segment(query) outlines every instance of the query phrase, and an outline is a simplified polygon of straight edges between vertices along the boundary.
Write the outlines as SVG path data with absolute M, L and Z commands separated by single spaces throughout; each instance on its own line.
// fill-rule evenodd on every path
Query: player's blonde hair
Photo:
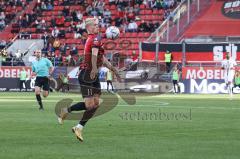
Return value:
M 85 20 L 85 24 L 86 26 L 93 25 L 94 25 L 96 21 L 98 24 L 98 19 L 96 18 L 88 18 Z

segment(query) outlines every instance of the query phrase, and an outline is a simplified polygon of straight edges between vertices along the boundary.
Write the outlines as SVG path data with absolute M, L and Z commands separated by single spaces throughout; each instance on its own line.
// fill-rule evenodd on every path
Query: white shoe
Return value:
M 65 118 L 67 117 L 68 113 L 67 108 L 62 108 L 59 116 L 58 119 L 59 124 L 63 124 Z

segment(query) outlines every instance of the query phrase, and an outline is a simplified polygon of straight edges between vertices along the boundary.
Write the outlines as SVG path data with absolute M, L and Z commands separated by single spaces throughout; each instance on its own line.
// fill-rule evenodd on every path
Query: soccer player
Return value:
M 69 112 L 70 113 L 73 111 L 80 111 L 85 110 L 82 118 L 78 124 L 71 129 L 75 134 L 78 140 L 83 141 L 82 131 L 87 122 L 91 119 L 99 106 L 99 101 L 101 93 L 101 88 L 99 80 L 98 75 L 99 68 L 104 64 L 108 69 L 112 70 L 120 81 L 120 77 L 117 70 L 111 64 L 104 56 L 103 44 L 101 41 L 101 37 L 98 35 L 99 29 L 98 19 L 94 18 L 87 18 L 85 21 L 86 28 L 88 33 L 88 37 L 85 45 L 84 52 L 85 55 L 84 62 L 85 63 L 80 70 L 78 78 L 81 90 L 82 96 L 84 101 L 75 104 L 70 107 L 61 110 L 58 120 L 61 125 Z
M 224 79 L 230 96 L 230 100 L 232 98 L 233 94 L 232 89 L 233 85 L 233 81 L 235 73 L 235 67 L 237 64 L 235 60 L 234 62 L 234 60 L 230 58 L 229 54 L 227 54 L 226 59 L 222 61 L 222 68 L 224 71 Z
M 39 105 L 39 110 L 44 110 L 41 97 L 41 87 L 43 90 L 43 97 L 47 97 L 49 93 L 49 78 L 51 77 L 51 73 L 52 75 L 54 69 L 52 64 L 51 61 L 46 58 L 44 58 L 43 59 L 41 50 L 37 50 L 35 51 L 36 61 L 32 63 L 32 69 L 33 75 L 37 76 L 36 77 L 35 84 L 35 93 L 37 101 Z

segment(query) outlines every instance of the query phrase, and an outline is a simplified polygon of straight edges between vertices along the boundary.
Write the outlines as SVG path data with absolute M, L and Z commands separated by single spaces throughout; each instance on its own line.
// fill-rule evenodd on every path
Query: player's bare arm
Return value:
M 121 78 L 117 69 L 114 67 L 112 65 L 107 59 L 104 55 L 103 59 L 103 63 L 106 67 L 112 71 L 113 71 L 113 72 L 116 76 L 119 82 L 120 80 L 121 82 Z

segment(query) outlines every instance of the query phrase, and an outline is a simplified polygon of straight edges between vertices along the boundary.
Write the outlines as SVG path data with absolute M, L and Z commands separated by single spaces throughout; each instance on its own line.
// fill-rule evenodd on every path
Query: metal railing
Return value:
M 177 42 L 181 35 L 186 29 L 190 22 L 194 20 L 201 11 L 205 9 L 210 5 L 212 1 L 210 0 L 184 0 L 179 4 L 177 8 L 172 11 L 168 17 L 160 26 L 147 40 L 147 42 Z

